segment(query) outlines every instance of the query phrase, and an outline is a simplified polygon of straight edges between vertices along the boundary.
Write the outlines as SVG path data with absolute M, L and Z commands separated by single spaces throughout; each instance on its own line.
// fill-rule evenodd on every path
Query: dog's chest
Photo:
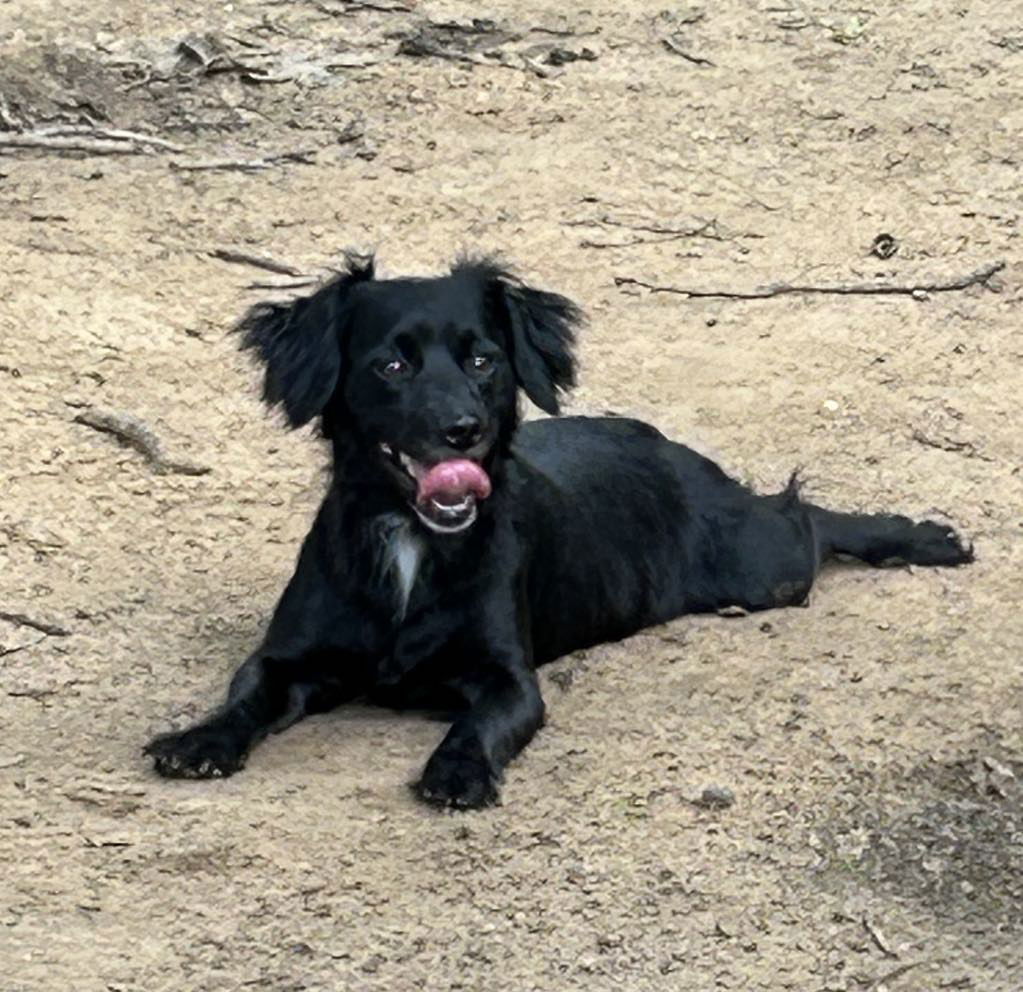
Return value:
M 411 522 L 401 521 L 393 526 L 384 537 L 384 545 L 382 553 L 383 569 L 385 580 L 391 587 L 395 601 L 396 615 L 399 621 L 405 617 L 410 599 L 422 566 L 425 549 L 425 543 L 421 537 L 413 532 Z
M 390 631 L 377 674 L 379 684 L 396 683 L 423 664 L 446 654 L 453 642 L 457 642 L 466 620 L 466 612 L 451 607 L 448 597 L 452 593 L 451 576 L 437 570 L 438 561 L 432 559 L 429 543 L 411 521 L 393 517 L 381 521 L 377 582 L 391 614 Z

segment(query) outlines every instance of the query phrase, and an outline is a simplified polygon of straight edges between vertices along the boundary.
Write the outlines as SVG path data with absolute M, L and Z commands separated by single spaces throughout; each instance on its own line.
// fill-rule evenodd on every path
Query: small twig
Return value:
M 617 242 L 597 241 L 586 239 L 579 240 L 579 247 L 593 249 L 623 248 L 644 245 L 653 245 L 680 240 L 697 235 L 686 232 L 680 232 L 679 234 L 667 235 L 648 238 L 634 238 L 630 240 Z
M 986 266 L 970 274 L 947 281 L 924 282 L 907 285 L 884 283 L 861 283 L 824 285 L 777 283 L 747 291 L 690 289 L 672 286 L 661 286 L 630 277 L 614 277 L 615 286 L 635 285 L 649 290 L 654 293 L 670 293 L 692 298 L 763 299 L 784 295 L 803 294 L 828 295 L 904 295 L 917 296 L 928 293 L 958 291 L 974 285 L 986 285 L 995 274 L 1005 268 L 1005 261 L 1000 261 Z
M 370 10 L 387 13 L 398 12 L 412 12 L 414 4 L 392 4 L 392 5 L 370 2 L 370 0 L 343 0 L 344 5 L 349 8 L 356 9 Z
M 255 280 L 246 284 L 246 289 L 263 290 L 275 290 L 286 291 L 303 288 L 317 284 L 321 281 L 318 276 L 303 276 L 288 280 L 274 282 Z
M 147 425 L 131 414 L 109 413 L 96 410 L 86 410 L 72 418 L 75 422 L 115 437 L 120 443 L 141 453 L 157 472 L 164 474 L 179 474 L 197 476 L 208 474 L 212 469 L 192 463 L 170 460 L 164 455 L 162 443 Z
M 869 917 L 864 915 L 861 922 L 874 943 L 883 954 L 887 957 L 897 959 L 899 955 L 892 949 L 884 937 L 880 930 L 875 927 Z
M 553 36 L 561 38 L 572 37 L 588 37 L 596 35 L 600 33 L 599 29 L 583 31 L 579 31 L 569 28 L 564 29 L 540 25 L 533 25 L 530 30 L 534 33 Z
M 926 961 L 917 961 L 908 963 L 901 965 L 882 975 L 874 979 L 866 986 L 867 990 L 875 989 L 880 987 L 886 983 L 893 980 L 922 965 Z
M 415 8 L 411 5 L 395 4 L 391 5 L 372 2 L 368 0 L 338 0 L 340 7 L 336 7 L 313 0 L 314 5 L 318 10 L 331 16 L 343 16 L 354 11 L 365 10 L 387 13 L 410 12 Z
M 6 696 L 14 698 L 29 698 L 36 702 L 40 702 L 47 697 L 57 695 L 56 690 L 48 689 L 29 689 L 25 690 L 19 690 L 7 691 Z
M 42 621 L 36 620 L 24 614 L 16 613 L 0 612 L 0 621 L 5 621 L 18 626 L 30 628 L 50 636 L 70 636 L 71 631 L 57 625 Z
M 638 237 L 625 241 L 613 242 L 584 239 L 579 242 L 580 247 L 597 249 L 627 247 L 651 244 L 657 244 L 691 238 L 702 238 L 715 241 L 728 241 L 740 236 L 751 237 L 759 237 L 759 235 L 748 234 L 729 237 L 720 233 L 716 220 L 710 220 L 697 227 L 689 228 L 672 228 L 653 225 L 632 225 L 607 218 L 600 222 L 631 230 L 651 232 L 655 237 Z M 587 222 L 568 222 L 573 226 L 585 226 Z
M 191 162 L 172 161 L 168 163 L 170 168 L 176 171 L 228 171 L 259 172 L 280 164 L 292 162 L 302 164 L 311 164 L 311 157 L 315 154 L 313 150 L 277 154 L 255 159 L 232 159 Z
M 542 79 L 562 74 L 562 70 L 545 66 L 534 58 L 521 53 L 516 59 L 505 52 L 495 49 L 483 54 L 471 54 L 450 50 L 417 36 L 403 41 L 399 45 L 397 54 L 415 57 L 432 57 L 465 64 L 508 69 L 513 71 L 530 72 Z
M 683 50 L 674 39 L 666 37 L 662 39 L 663 44 L 668 50 L 681 57 L 685 60 L 697 66 L 710 67 L 715 67 L 715 63 L 705 58 L 693 55 Z
M 721 233 L 716 217 L 704 222 L 695 227 L 672 227 L 657 223 L 633 223 L 605 214 L 591 219 L 576 219 L 564 221 L 565 226 L 578 227 L 589 227 L 606 226 L 663 236 L 663 240 L 680 239 L 690 237 L 699 237 L 711 240 L 724 242 L 741 238 L 760 239 L 762 235 L 753 232 Z M 629 242 L 614 243 L 606 242 L 581 242 L 581 245 L 592 247 L 623 247 L 635 244 L 658 243 L 658 239 L 639 239 Z
M 285 263 L 279 262 L 269 257 L 248 253 L 226 248 L 219 248 L 209 252 L 210 256 L 231 263 L 248 265 L 281 275 L 297 277 L 302 277 L 306 275 L 303 271 Z
M 335 139 L 338 144 L 342 145 L 362 139 L 365 135 L 365 124 L 361 116 L 354 117 L 336 134 Z
M 418 36 L 402 40 L 399 44 L 396 54 L 419 58 L 431 57 L 464 63 L 477 64 L 485 64 L 485 60 L 473 55 L 448 49 L 430 40 Z
M 974 443 L 969 441 L 960 441 L 945 437 L 939 439 L 930 437 L 918 429 L 914 429 L 911 436 L 913 440 L 925 446 L 952 453 L 963 453 L 966 457 L 975 458 L 984 461 L 995 461 L 991 457 L 981 454 Z
M 42 643 L 46 638 L 44 635 L 31 642 L 6 649 L 1 643 L 0 645 L 0 658 L 32 648 Z

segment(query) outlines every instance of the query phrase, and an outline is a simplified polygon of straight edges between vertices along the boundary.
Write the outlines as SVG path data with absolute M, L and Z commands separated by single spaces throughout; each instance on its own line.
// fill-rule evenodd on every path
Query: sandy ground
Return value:
M 0 612 L 0 987 L 5 991 L 288 990 L 1017 990 L 1023 986 L 1023 682 L 1020 671 L 1021 358 L 1020 151 L 1023 25 L 1010 4 L 987 0 L 953 9 L 916 0 L 870 8 L 728 1 L 695 9 L 597 0 L 582 14 L 546 0 L 473 5 L 398 2 L 0 1 Z M 314 276 L 349 248 L 376 249 L 385 274 L 437 272 L 460 248 L 500 251 L 533 282 L 570 294 L 591 313 L 572 411 L 639 413 L 765 488 L 802 465 L 814 498 L 845 508 L 893 508 L 948 517 L 976 539 L 978 563 L 958 571 L 834 569 L 819 582 L 811 608 L 733 619 L 693 618 L 558 662 L 543 675 L 551 722 L 507 776 L 504 806 L 464 816 L 416 806 L 406 787 L 445 728 L 417 717 L 356 708 L 311 720 L 257 750 L 244 774 L 224 783 L 160 782 L 139 753 L 144 740 L 207 709 L 264 624 L 321 494 L 324 452 L 310 434 L 288 436 L 257 405 L 255 374 L 225 331 L 243 308 L 294 278 L 212 256 L 220 248 L 267 257 Z M 894 295 L 799 294 L 752 300 L 657 293 L 620 279 L 739 294 L 770 284 L 949 284 L 1003 259 L 1006 269 L 963 290 Z M 126 414 L 161 443 L 155 460 L 80 421 Z M 44 130 L 49 145 L 86 140 L 111 154 L 9 145 Z M 731 789 L 734 806 L 704 809 L 697 801 L 707 785 Z M 879 232 L 896 237 L 894 257 L 869 254 Z M 133 130 L 174 147 L 97 133 Z M 263 159 L 262 169 L 192 168 Z

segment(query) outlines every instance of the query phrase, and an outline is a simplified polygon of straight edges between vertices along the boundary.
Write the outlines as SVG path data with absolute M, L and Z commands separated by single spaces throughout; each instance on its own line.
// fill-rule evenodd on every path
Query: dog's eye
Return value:
M 408 363 L 401 359 L 394 359 L 381 366 L 380 372 L 387 377 L 396 377 L 406 372 L 409 368 Z
M 483 355 L 474 355 L 469 360 L 468 364 L 471 369 L 475 371 L 484 372 L 490 369 L 493 364 L 492 359 Z

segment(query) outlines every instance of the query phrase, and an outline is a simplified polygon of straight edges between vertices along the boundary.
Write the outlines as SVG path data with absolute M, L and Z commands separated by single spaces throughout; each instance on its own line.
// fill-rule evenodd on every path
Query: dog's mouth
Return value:
M 441 534 L 454 534 L 468 529 L 476 520 L 478 502 L 489 497 L 492 487 L 490 477 L 479 462 L 468 458 L 449 459 L 430 464 L 418 460 L 386 443 L 379 443 L 380 450 L 394 468 L 406 477 L 414 489 L 414 496 L 410 502 L 418 517 L 430 529 Z

